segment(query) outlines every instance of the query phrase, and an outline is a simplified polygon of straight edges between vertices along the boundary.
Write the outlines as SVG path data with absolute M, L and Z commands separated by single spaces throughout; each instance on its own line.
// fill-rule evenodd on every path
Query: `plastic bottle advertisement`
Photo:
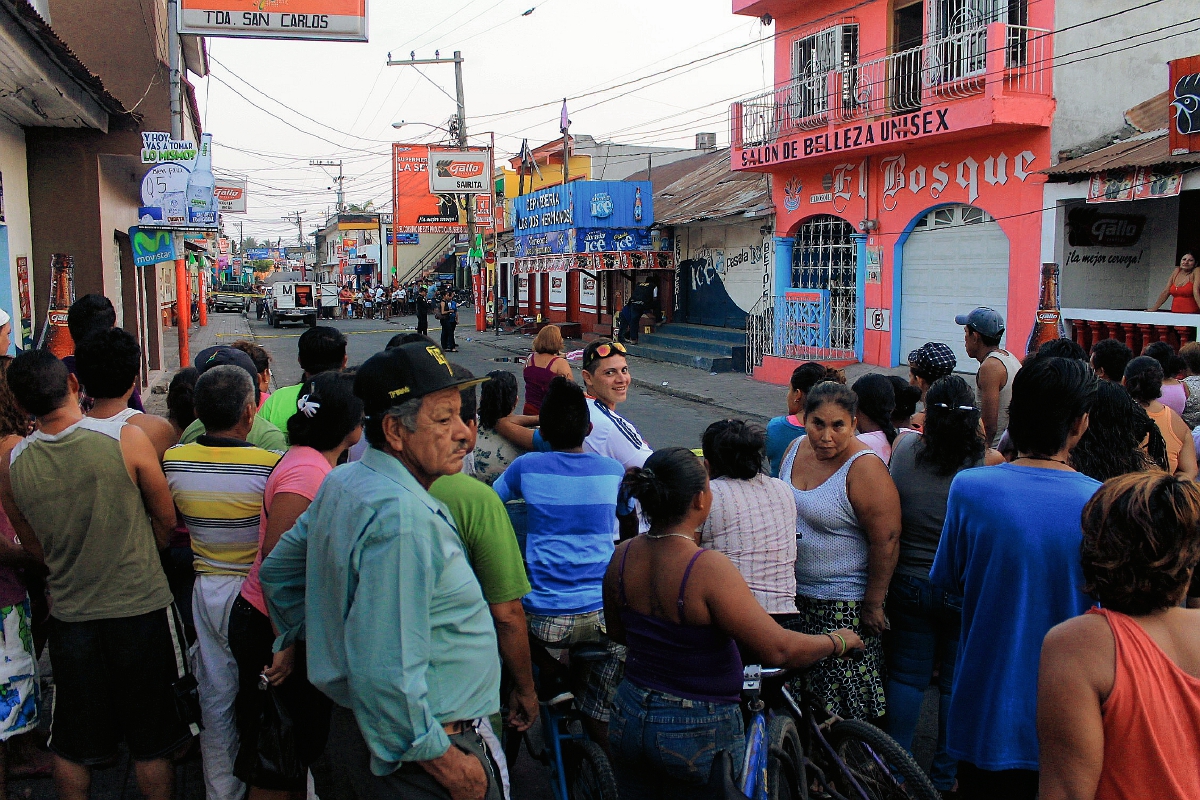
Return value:
M 218 203 L 215 197 L 215 180 L 212 170 L 212 134 L 203 133 L 198 148 L 194 142 L 173 140 L 166 133 L 148 132 L 143 134 L 142 163 L 155 164 L 144 176 L 141 189 L 142 203 L 138 213 L 140 227 L 178 229 L 217 228 Z

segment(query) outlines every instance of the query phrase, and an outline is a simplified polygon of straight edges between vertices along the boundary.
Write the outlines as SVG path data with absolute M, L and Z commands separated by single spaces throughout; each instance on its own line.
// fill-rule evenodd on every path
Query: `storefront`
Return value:
M 581 333 L 612 335 L 614 319 L 636 283 L 649 275 L 659 282 L 659 297 L 674 296 L 675 253 L 652 250 L 649 229 L 655 223 L 650 182 L 575 181 L 518 197 L 513 201 L 514 209 L 516 301 L 519 315 L 528 320 L 579 323 Z M 669 303 L 663 303 L 665 313 L 670 313 Z
M 1200 314 L 1171 312 L 1173 299 L 1159 311 L 1149 312 L 1185 253 L 1200 254 L 1200 119 L 1193 124 L 1186 116 L 1186 108 L 1196 108 L 1200 97 L 1192 93 L 1192 102 L 1168 92 L 1154 99 L 1154 130 L 1050 168 L 1046 193 L 1046 220 L 1042 243 L 1042 259 L 1061 264 L 1060 290 L 1062 314 L 1071 336 L 1085 348 L 1104 338 L 1118 338 L 1136 353 L 1153 341 L 1166 341 L 1176 347 L 1197 338 Z M 1172 91 L 1190 84 L 1180 78 L 1200 78 L 1200 56 L 1172 62 Z

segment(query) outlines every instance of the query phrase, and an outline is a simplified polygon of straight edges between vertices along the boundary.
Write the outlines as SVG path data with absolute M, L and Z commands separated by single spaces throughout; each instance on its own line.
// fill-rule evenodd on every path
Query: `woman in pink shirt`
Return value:
M 275 633 L 259 579 L 261 562 L 314 499 L 324 478 L 362 435 L 363 404 L 353 393 L 353 376 L 342 373 L 322 373 L 302 384 L 296 411 L 286 424 L 291 447 L 275 467 L 266 484 L 260 522 L 258 555 L 231 610 L 228 637 L 239 671 L 239 688 L 235 706 L 241 743 L 235 765 L 235 775 L 250 785 L 250 800 L 265 800 L 283 793 L 298 800 L 306 795 L 306 777 L 280 776 L 260 767 L 257 756 L 259 726 L 267 695 L 259 681 L 266 680 L 296 721 L 300 763 L 310 764 L 323 752 L 330 711 L 329 701 L 307 681 L 303 655 L 291 647 L 273 654 Z

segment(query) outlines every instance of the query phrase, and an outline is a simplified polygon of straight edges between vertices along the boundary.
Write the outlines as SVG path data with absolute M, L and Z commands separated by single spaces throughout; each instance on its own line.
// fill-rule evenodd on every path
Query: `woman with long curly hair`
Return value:
M 1050 630 L 1042 647 L 1038 686 L 1038 728 L 1041 800 L 1149 798 L 1175 800 L 1200 797 L 1200 742 L 1195 735 L 1200 723 L 1200 612 L 1180 607 L 1200 557 L 1200 488 L 1192 481 L 1157 471 L 1125 475 L 1108 481 L 1083 509 L 1081 554 L 1084 590 L 1101 605 Z
M 937 666 L 940 695 L 938 747 L 931 769 L 931 779 L 938 790 L 951 791 L 956 780 L 956 761 L 947 754 L 946 725 L 958 650 L 962 598 L 930 584 L 929 573 L 941 536 L 951 483 L 961 470 L 1003 462 L 999 453 L 986 447 L 979 430 L 980 413 L 973 389 L 960 376 L 952 375 L 937 379 L 927 392 L 923 435 L 905 433 L 897 438 L 889 468 L 900 497 L 902 525 L 899 546 L 899 558 L 888 592 L 888 612 L 892 628 L 885 636 L 888 677 L 885 685 L 889 732 L 903 746 L 910 749 L 926 688 Z
M 1118 384 L 1102 381 L 1099 385 L 1096 400 L 1089 415 L 1089 428 L 1069 455 L 1070 464 L 1078 471 L 1101 482 L 1117 476 L 1134 472 L 1142 472 L 1157 466 L 1165 470 L 1167 466 L 1165 444 L 1157 427 L 1143 408 Z M 1142 447 L 1142 442 L 1148 435 L 1153 443 L 1146 451 Z M 1161 461 L 1152 457 L 1148 452 L 1155 452 L 1161 456 Z

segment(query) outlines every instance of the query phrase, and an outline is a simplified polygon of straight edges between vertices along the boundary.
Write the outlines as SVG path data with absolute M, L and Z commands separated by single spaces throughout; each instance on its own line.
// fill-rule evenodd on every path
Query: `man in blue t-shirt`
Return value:
M 930 575 L 931 582 L 962 596 L 962 630 L 948 722 L 948 752 L 959 760 L 958 779 L 962 798 L 1034 799 L 1037 795 L 1039 754 L 1036 726 L 1037 673 L 1042 642 L 1050 627 L 1085 612 L 1093 603 L 1082 593 L 1083 579 L 1080 557 L 1082 508 L 1102 484 L 1071 469 L 1068 455 L 1087 429 L 1089 411 L 1096 395 L 1097 378 L 1086 362 L 1048 357 L 1020 370 L 1014 380 L 1008 432 L 1020 455 L 1011 464 L 960 471 L 951 485 L 943 531 Z
M 620 675 L 624 649 L 605 640 L 602 588 L 604 575 L 613 554 L 617 527 L 618 492 L 625 468 L 615 459 L 584 451 L 582 443 L 592 428 L 585 395 L 578 385 L 560 376 L 551 382 L 540 412 L 540 434 L 553 450 L 528 453 L 517 458 L 492 486 L 504 502 L 524 498 L 527 510 L 526 564 L 532 591 L 524 597 L 534 658 L 541 675 L 539 695 L 552 704 L 572 698 L 562 679 L 560 665 L 544 648 L 563 649 L 579 643 L 607 642 L 608 658 L 590 671 L 586 693 L 577 703 L 596 741 L 607 742 L 608 707 Z

